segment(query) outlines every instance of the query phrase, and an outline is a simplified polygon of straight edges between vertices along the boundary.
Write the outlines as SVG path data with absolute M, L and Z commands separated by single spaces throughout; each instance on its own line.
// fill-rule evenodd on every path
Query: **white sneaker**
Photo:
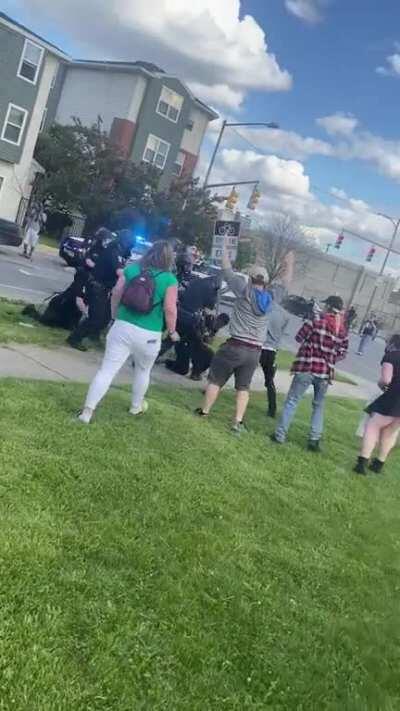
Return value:
M 140 407 L 136 408 L 131 408 L 129 412 L 130 412 L 130 414 L 134 416 L 143 414 L 147 412 L 149 407 L 148 402 L 144 399 Z
M 78 416 L 78 419 L 81 423 L 86 424 L 90 424 L 93 415 L 93 411 L 88 408 L 84 408 Z

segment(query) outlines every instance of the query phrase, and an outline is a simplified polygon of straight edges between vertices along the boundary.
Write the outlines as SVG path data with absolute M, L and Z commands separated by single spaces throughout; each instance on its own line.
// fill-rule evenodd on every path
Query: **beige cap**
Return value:
M 267 284 L 269 280 L 269 277 L 267 269 L 261 266 L 257 265 L 253 265 L 249 271 L 249 277 L 255 281 L 263 282 Z

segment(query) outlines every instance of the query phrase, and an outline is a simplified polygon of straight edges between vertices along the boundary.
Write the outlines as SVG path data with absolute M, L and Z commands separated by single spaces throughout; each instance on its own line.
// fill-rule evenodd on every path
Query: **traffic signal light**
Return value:
M 344 240 L 344 236 L 341 232 L 341 234 L 339 234 L 336 240 L 335 247 L 336 249 L 340 249 Z
M 255 186 L 250 197 L 247 207 L 250 210 L 255 210 L 261 196 L 258 186 Z
M 376 252 L 376 248 L 375 247 L 371 247 L 368 252 L 366 259 L 367 262 L 371 262 Z
M 226 201 L 226 208 L 229 209 L 233 210 L 235 206 L 239 199 L 239 194 L 236 190 L 234 186 L 231 192 Z

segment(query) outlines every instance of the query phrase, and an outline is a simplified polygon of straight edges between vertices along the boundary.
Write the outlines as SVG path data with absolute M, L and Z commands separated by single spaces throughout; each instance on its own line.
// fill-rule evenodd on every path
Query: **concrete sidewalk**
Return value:
M 102 356 L 102 352 L 90 351 L 83 353 L 64 347 L 53 349 L 47 349 L 32 345 L 9 344 L 0 347 L 0 377 L 5 378 L 10 377 L 14 378 L 89 383 L 98 369 Z M 329 395 L 367 400 L 371 399 L 376 394 L 376 385 L 352 376 L 354 380 L 358 382 L 357 386 L 336 382 L 329 389 Z M 204 382 L 196 383 L 185 377 L 173 374 L 162 365 L 154 366 L 152 374 L 152 383 L 166 384 L 189 388 L 199 389 L 204 387 Z M 276 377 L 277 392 L 286 393 L 290 385 L 291 377 L 288 371 L 279 371 Z M 132 379 L 132 370 L 130 365 L 126 365 L 121 371 L 115 382 L 119 384 L 130 384 Z M 254 377 L 252 389 L 256 391 L 264 391 L 263 375 L 260 368 Z M 228 384 L 231 388 L 233 383 Z

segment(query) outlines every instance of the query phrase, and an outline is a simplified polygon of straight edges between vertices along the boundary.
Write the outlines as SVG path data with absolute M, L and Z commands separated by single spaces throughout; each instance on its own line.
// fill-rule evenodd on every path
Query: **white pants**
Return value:
M 37 244 L 39 240 L 39 231 L 37 231 L 31 227 L 29 227 L 26 232 L 23 242 L 24 245 L 29 248 L 33 251 Z
M 98 404 L 108 391 L 114 378 L 131 355 L 134 361 L 132 393 L 132 407 L 136 409 L 141 407 L 150 382 L 150 373 L 159 352 L 161 344 L 161 333 L 146 330 L 121 320 L 117 320 L 108 333 L 105 352 L 102 364 L 90 386 L 84 406 L 94 411 Z

